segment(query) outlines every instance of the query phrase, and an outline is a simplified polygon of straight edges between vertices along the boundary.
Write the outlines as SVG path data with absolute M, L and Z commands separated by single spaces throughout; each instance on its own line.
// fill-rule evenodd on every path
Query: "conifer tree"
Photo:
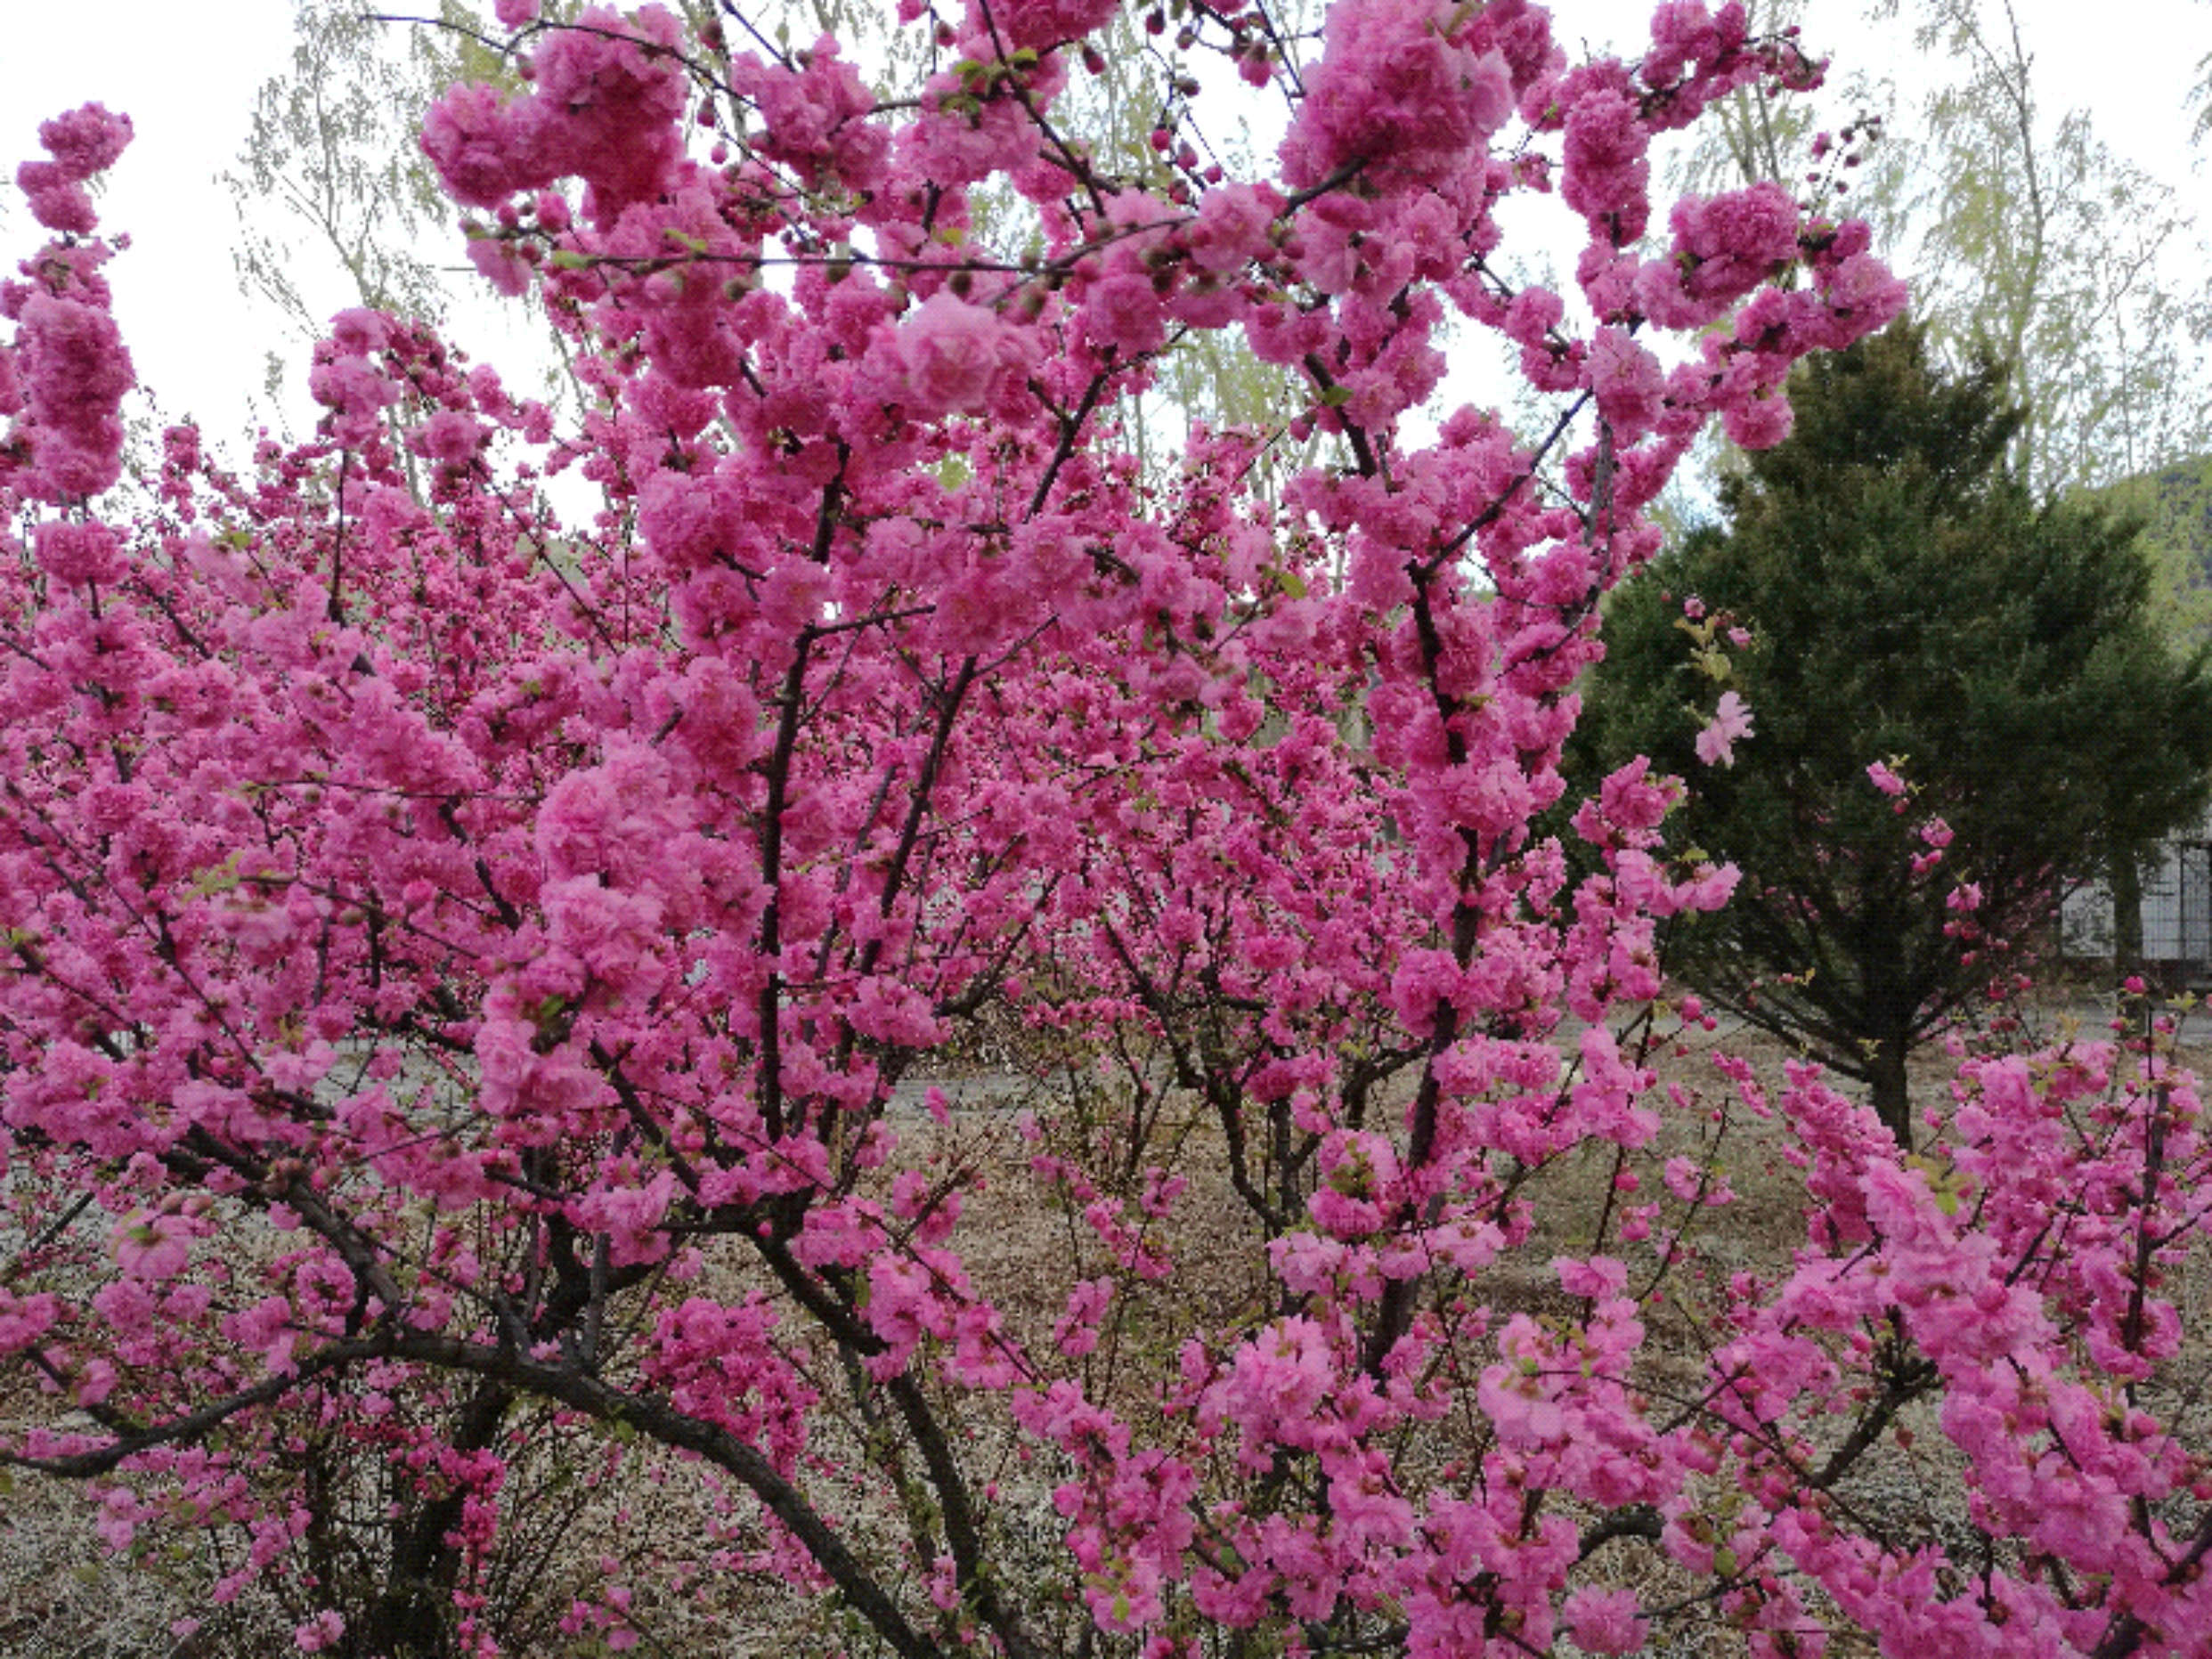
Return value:
M 2038 503 L 2006 468 L 2007 445 L 2024 416 L 1996 363 L 1948 377 L 1930 364 L 1923 329 L 1903 323 L 1844 354 L 1801 369 L 1792 388 L 1795 431 L 1722 488 L 1726 523 L 1692 534 L 1615 596 L 1579 744 L 1593 778 L 1639 752 L 1694 782 L 1676 842 L 1740 866 L 1742 884 L 1724 912 L 1676 926 L 1670 965 L 1707 996 L 1869 1086 L 1884 1123 L 1908 1142 L 1907 1054 L 2009 970 L 2004 956 L 2045 917 L 2061 880 L 2133 855 L 2200 805 L 2212 752 L 2212 687 L 2202 656 L 2177 661 L 2156 624 L 2137 524 L 2096 506 Z M 1751 733 L 1714 743 L 1716 694 L 1751 710 Z

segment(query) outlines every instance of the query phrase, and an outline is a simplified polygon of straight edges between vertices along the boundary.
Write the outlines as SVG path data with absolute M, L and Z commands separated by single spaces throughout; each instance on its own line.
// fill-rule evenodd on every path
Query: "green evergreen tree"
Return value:
M 2133 858 L 2203 803 L 2212 757 L 2212 679 L 2204 655 L 2177 660 L 2153 616 L 2151 573 L 2134 522 L 2095 505 L 2037 503 L 2007 468 L 2007 447 L 2024 415 L 1992 362 L 1951 378 L 1931 367 L 1923 330 L 1902 324 L 1838 357 L 1816 360 L 1793 384 L 1795 433 L 1722 486 L 1727 524 L 1692 534 L 1620 591 L 1606 620 L 1607 658 L 1590 678 L 1577 760 L 1591 780 L 1642 752 L 1694 785 L 1673 839 L 1740 866 L 1744 879 L 1725 911 L 1676 923 L 1669 966 L 1710 998 L 1868 1086 L 1884 1123 L 1910 1142 L 1907 1056 L 1989 984 L 1996 940 L 2018 940 L 2046 918 L 2061 880 Z M 1717 679 L 1748 702 L 1756 724 L 1728 766 L 1701 764 L 1694 748 L 1716 704 Z M 1915 791 L 1906 810 L 1869 780 L 1869 762 L 1891 760 Z M 1939 867 L 1914 872 L 1931 817 L 1954 834 Z M 1948 899 L 1972 882 L 1982 896 L 1966 939 Z M 1708 620 L 1684 633 L 1685 603 L 1695 597 Z M 1730 653 L 1719 629 L 1747 628 L 1750 643 Z

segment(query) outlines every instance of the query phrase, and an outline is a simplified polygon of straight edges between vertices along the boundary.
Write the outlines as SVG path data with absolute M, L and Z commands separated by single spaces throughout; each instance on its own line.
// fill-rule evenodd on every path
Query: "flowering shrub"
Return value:
M 1755 1653 L 1810 1655 L 1856 1628 L 1898 1654 L 2206 1652 L 2212 1486 L 2158 1392 L 2184 1334 L 2159 1277 L 2197 1238 L 2198 1098 L 2159 1054 L 2090 1046 L 1972 1064 L 1920 1161 L 1807 1070 L 1770 1101 L 1740 1066 L 1731 1086 L 1805 1171 L 1806 1242 L 1786 1271 L 1728 1281 L 1701 1374 L 1653 1358 L 1646 1336 L 1689 1213 L 1728 1196 L 1720 1174 L 1661 1143 L 1668 1102 L 1623 1032 L 1661 1015 L 1654 923 L 1725 899 L 1731 874 L 1664 852 L 1671 785 L 1627 767 L 1573 817 L 1603 868 L 1577 884 L 1531 819 L 1552 803 L 1601 592 L 1656 544 L 1640 513 L 1706 420 L 1778 436 L 1791 362 L 1878 328 L 1901 301 L 1865 235 L 1764 191 L 1677 208 L 1671 248 L 1646 252 L 1649 142 L 1736 86 L 1811 74 L 1791 44 L 1747 38 L 1741 6 L 1664 5 L 1644 63 L 1570 64 L 1535 4 L 1345 0 L 1312 53 L 1245 6 L 1193 10 L 1187 33 L 1292 102 L 1279 178 L 1225 179 L 1167 142 L 1138 173 L 1110 172 L 1053 120 L 1104 4 L 982 1 L 938 14 L 939 68 L 880 102 L 830 42 L 787 56 L 598 7 L 559 27 L 503 4 L 526 89 L 450 94 L 423 136 L 493 282 L 541 289 L 598 401 L 572 434 L 414 325 L 349 313 L 315 356 L 320 435 L 232 476 L 177 429 L 142 506 L 110 498 L 129 365 L 105 312 L 108 253 L 72 196 L 4 296 L 9 541 L 0 590 L 0 1097 L 16 1248 L 0 1293 L 0 1356 L 54 1407 L 5 1443 L 10 1462 L 94 1482 L 118 1543 L 158 1523 L 244 1528 L 255 1572 L 317 1592 L 297 1424 L 389 1458 L 438 1606 L 403 1595 L 302 1620 L 307 1652 L 495 1652 L 486 1589 L 516 1525 L 503 1430 L 524 1403 L 698 1488 L 700 1535 L 652 1545 L 683 1594 L 820 1598 L 823 1647 L 902 1653 L 1627 1652 L 1717 1615 Z M 1198 430 L 1172 476 L 1141 470 L 1115 416 L 1183 334 L 1221 329 L 1300 375 L 1340 455 L 1265 499 L 1248 484 L 1271 434 Z M 1005 1124 L 931 1086 L 932 1059 L 986 1013 L 1032 1030 L 1062 1077 Z M 1475 409 L 1410 435 L 1441 377 L 1445 320 L 1498 337 L 1557 419 L 1527 438 Z M 1500 263 L 1500 205 L 1554 192 L 1582 228 L 1586 327 Z M 1935 1522 L 1883 1507 L 1854 1485 L 1929 1401 L 1950 1444 Z M 128 129 L 94 110 L 50 126 L 42 201 L 105 161 Z M 627 1647 L 648 1616 L 614 1565 L 564 1628 Z M 580 470 L 606 503 L 588 525 L 553 521 L 537 468 Z M 1053 1216 L 1055 1246 L 1006 1258 L 1014 1215 Z

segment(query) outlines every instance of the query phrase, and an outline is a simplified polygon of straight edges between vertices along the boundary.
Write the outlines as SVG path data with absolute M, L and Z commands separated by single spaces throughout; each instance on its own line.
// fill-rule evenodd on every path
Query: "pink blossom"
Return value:
M 462 466 L 474 459 L 488 435 L 480 423 L 469 415 L 455 410 L 441 410 L 409 435 L 409 446 L 435 462 L 448 466 Z
M 175 1216 L 142 1214 L 121 1224 L 114 1235 L 112 1247 L 118 1266 L 134 1279 L 156 1281 L 174 1278 L 185 1270 L 190 1259 L 188 1235 L 182 1219 Z
M 843 58 L 835 41 L 825 36 L 804 55 L 797 71 L 746 59 L 733 66 L 738 85 L 754 99 L 765 126 L 762 152 L 813 177 L 833 174 L 849 188 L 858 191 L 880 187 L 889 159 L 890 136 L 868 118 L 876 102 L 857 67 Z
M 1560 1277 L 1562 1287 L 1572 1296 L 1600 1300 L 1618 1297 L 1627 1283 L 1627 1269 L 1624 1264 L 1614 1257 L 1598 1256 L 1582 1260 L 1565 1257 L 1555 1258 L 1553 1265 Z
M 133 126 L 128 116 L 110 112 L 102 104 L 94 102 L 41 123 L 38 138 L 61 172 L 72 182 L 85 180 L 113 166 L 133 138 Z
M 1876 760 L 1866 767 L 1866 775 L 1875 786 L 1883 793 L 1895 798 L 1901 798 L 1906 793 L 1907 787 L 1904 780 L 1884 762 Z
M 369 356 L 386 350 L 392 341 L 393 321 L 384 312 L 358 306 L 337 313 L 331 320 L 329 338 L 337 354 L 343 356 Z
M 500 293 L 509 297 L 518 297 L 528 291 L 532 268 L 516 252 L 512 245 L 495 237 L 481 236 L 469 240 L 466 251 L 470 263 Z
M 0 1288 L 0 1354 L 14 1354 L 37 1342 L 61 1315 L 61 1304 L 52 1293 L 40 1292 L 24 1297 Z
M 1753 733 L 1753 713 L 1736 691 L 1724 692 L 1720 699 L 1713 720 L 1700 731 L 1696 742 L 1696 752 L 1704 765 L 1734 766 L 1734 743 Z
M 1603 226 L 1607 242 L 1625 247 L 1640 238 L 1648 217 L 1648 138 L 1638 118 L 1635 100 L 1625 85 L 1609 85 L 1614 75 L 1603 68 L 1590 72 L 1595 85 L 1574 99 L 1566 117 L 1561 197 L 1594 227 Z
M 1670 1191 L 1685 1203 L 1703 1202 L 1710 1175 L 1704 1167 L 1687 1158 L 1676 1156 L 1668 1159 L 1663 1167 L 1663 1180 Z
M 995 30 L 1009 48 L 1038 50 L 1078 39 L 1102 27 L 1118 10 L 1118 0 L 969 0 L 970 34 L 980 36 Z
M 2200 1242 L 2207 1159 L 2194 1086 L 2161 1051 L 1962 1061 L 1917 1162 L 1809 1070 L 1657 1082 L 1616 1030 L 1668 1037 L 1660 925 L 1723 899 L 1736 873 L 1667 850 L 1680 785 L 1637 760 L 1572 804 L 1561 769 L 1606 591 L 1659 544 L 1641 514 L 1711 418 L 1771 434 L 1793 362 L 1871 328 L 1890 291 L 1859 225 L 1806 227 L 1771 189 L 1683 205 L 1661 257 L 1645 251 L 1652 138 L 1736 90 L 1807 78 L 1792 45 L 1751 39 L 1741 5 L 1669 4 L 1642 62 L 1581 65 L 1527 0 L 1346 0 L 1305 61 L 1250 7 L 1183 8 L 1161 61 L 1216 47 L 1298 100 L 1278 166 L 1199 153 L 1213 90 L 1163 78 L 1134 107 L 1167 117 L 1143 167 L 1086 159 L 1065 101 L 1107 0 L 903 4 L 916 48 L 861 68 L 832 40 L 771 47 L 712 8 L 499 5 L 513 82 L 441 99 L 422 137 L 495 285 L 540 291 L 581 390 L 559 423 L 420 321 L 344 313 L 311 366 L 326 426 L 238 467 L 176 433 L 128 519 L 73 500 L 114 478 L 128 370 L 81 186 L 127 132 L 101 111 L 65 118 L 20 179 L 59 232 L 0 285 L 0 1094 L 11 1232 L 60 1253 L 0 1295 L 0 1348 L 32 1362 L 1 1459 L 129 1462 L 105 1535 L 218 1519 L 240 1544 L 223 1599 L 266 1573 L 301 1595 L 302 1647 L 360 1646 L 310 1595 L 318 1526 L 289 1445 L 388 1473 L 399 1523 L 437 1509 L 441 1618 L 474 1651 L 533 1486 L 459 1428 L 493 1377 L 522 1424 L 591 1439 L 589 1533 L 621 1534 L 610 1495 L 660 1483 L 712 1525 L 654 1587 L 809 1606 L 842 1584 L 861 1643 L 908 1651 L 1093 1618 L 1159 1659 L 1241 1630 L 1271 1652 L 1354 1613 L 1403 1626 L 1408 1655 L 1650 1646 L 1725 1618 L 1757 1655 L 1823 1622 L 1899 1654 L 2080 1648 L 2129 1618 L 2171 1638 L 2212 1594 L 2167 1572 L 2202 1447 L 2140 1382 L 2184 1350 L 2171 1275 Z M 1719 1201 L 1729 1087 L 1804 1190 L 1807 1229 L 1773 1271 L 1690 1229 L 1655 1242 L 1711 1330 L 1711 1362 L 1641 1360 L 1654 1226 Z M 1929 1367 L 1923 1525 L 1893 1539 L 1806 1486 L 1881 1387 L 1904 1340 Z M 1292 421 L 1157 437 L 1159 381 L 1238 336 L 1284 375 Z M 1579 1533 L 1647 1504 L 1699 1595 L 1647 1619 Z M 1521 372 L 1501 410 L 1433 410 L 1452 317 Z M 584 1563 L 560 1639 L 627 1646 L 633 1562 Z M 1565 207 L 1582 301 L 1516 284 L 1523 215 Z M 1010 1036 L 1021 1100 L 952 1110 L 955 1037 Z M 1546 450 L 1587 399 L 1612 430 L 1611 515 L 1592 530 L 1604 445 Z M 1697 742 L 1718 766 L 1753 720 L 1730 692 Z M 1846 1483 L 1887 1479 L 1902 1448 L 1882 1436 Z M 1997 1567 L 1946 1553 L 1978 1528 Z M 868 1530 L 912 1509 L 927 1538 Z
M 120 476 L 123 430 L 118 411 L 123 395 L 136 383 L 132 361 L 111 316 L 89 302 L 40 292 L 22 303 L 17 346 L 24 369 L 39 465 L 53 493 L 61 498 L 88 496 L 102 492 Z
M 115 1281 L 103 1287 L 93 1298 L 94 1308 L 119 1335 L 134 1336 L 151 1331 L 157 1305 L 154 1295 L 140 1279 L 129 1278 Z
M 516 137 L 532 165 L 526 189 L 549 182 L 539 170 L 576 174 L 587 182 L 589 212 L 601 226 L 611 224 L 625 207 L 659 196 L 681 158 L 680 122 L 686 105 L 687 82 L 680 57 L 681 27 L 666 7 L 654 3 L 627 17 L 606 6 L 589 6 L 575 19 L 578 28 L 550 30 L 537 51 L 534 67 L 535 93 Z
M 127 567 L 116 533 L 108 526 L 96 522 L 78 523 L 51 521 L 39 525 L 34 533 L 35 555 L 39 567 L 57 581 L 70 585 L 114 582 Z
M 463 206 L 494 208 L 520 191 L 536 189 L 557 178 L 559 170 L 544 141 L 542 126 L 492 85 L 474 85 L 454 87 L 431 104 L 426 114 L 420 146 L 446 188 Z
M 1748 450 L 1773 447 L 1788 436 L 1793 424 L 1793 410 L 1780 389 L 1760 389 L 1728 405 L 1721 411 L 1723 427 L 1731 441 Z
M 331 411 L 331 432 L 340 442 L 354 445 L 366 444 L 378 435 L 381 412 L 400 399 L 400 389 L 388 376 L 366 356 L 341 355 L 319 362 L 309 375 L 309 391 L 315 400 Z
M 1632 445 L 1650 432 L 1659 419 L 1665 381 L 1657 360 L 1620 329 L 1609 327 L 1598 330 L 1585 361 L 1585 369 L 1601 415 L 1613 427 L 1615 443 Z
M 1386 173 L 1431 177 L 1496 132 L 1511 116 L 1516 96 L 1509 65 L 1498 53 L 1479 53 L 1453 43 L 1447 32 L 1457 15 L 1443 0 L 1346 0 L 1327 14 L 1322 60 L 1306 77 L 1306 92 L 1281 149 L 1285 177 L 1293 186 L 1309 187 L 1349 165 L 1377 162 Z
M 1874 255 L 1861 252 L 1843 260 L 1825 274 L 1826 297 L 1835 316 L 1834 326 L 1847 326 L 1856 331 L 1869 323 L 1877 328 L 1901 313 L 1908 297 L 1907 285 Z M 1837 337 L 1829 332 L 1822 343 L 1826 344 Z
M 25 192 L 34 218 L 45 227 L 67 233 L 89 236 L 97 227 L 97 216 L 91 197 L 81 184 L 62 179 L 49 183 L 34 183 L 30 175 L 43 164 L 25 163 L 18 171 L 18 183 Z
M 1166 338 L 1166 323 L 1160 314 L 1156 293 L 1150 278 L 1132 273 L 1111 275 L 1095 285 L 1086 297 L 1081 311 L 1087 332 L 1095 346 L 1115 350 L 1126 360 L 1155 351 Z
M 1077 1359 L 1094 1352 L 1099 1341 L 1099 1328 L 1114 1289 L 1114 1281 L 1102 1278 L 1078 1281 L 1069 1291 L 1064 1313 L 1054 1322 L 1053 1340 L 1062 1353 Z
M 898 343 L 906 390 L 918 413 L 927 416 L 978 411 L 988 403 L 1010 366 L 1011 343 L 1001 322 L 990 310 L 964 302 L 942 289 L 906 317 L 899 329 Z
M 119 1487 L 109 1491 L 102 1499 L 94 1527 L 102 1540 L 113 1550 L 120 1551 L 129 1548 L 136 1537 L 138 1524 L 144 1517 L 135 1495 L 127 1489 Z
M 1492 1366 L 1484 1370 L 1476 1393 L 1477 1403 L 1494 1426 L 1503 1444 L 1522 1452 L 1533 1452 L 1558 1440 L 1568 1429 L 1568 1419 L 1557 1397 L 1556 1387 L 1542 1377 L 1541 1357 L 1531 1350 L 1510 1364 Z
M 1202 197 L 1197 219 L 1183 234 L 1193 264 L 1208 272 L 1222 273 L 1235 270 L 1248 261 L 1264 256 L 1270 247 L 1269 233 L 1281 204 L 1273 192 L 1250 184 L 1232 183 L 1212 188 Z
M 1586 1585 L 1571 1593 L 1561 1606 L 1561 1615 L 1576 1647 L 1588 1654 L 1624 1655 L 1642 1652 L 1650 1634 L 1647 1623 L 1639 1616 L 1638 1596 L 1627 1589 L 1606 1590 Z
M 675 1191 L 675 1177 L 664 1168 L 642 1185 L 609 1187 L 591 1193 L 570 1206 L 578 1226 L 608 1235 L 610 1260 L 618 1266 L 662 1260 L 668 1255 L 669 1242 L 659 1230 Z
M 1708 199 L 1687 197 L 1675 206 L 1670 217 L 1675 242 L 1668 268 L 1679 273 L 1680 290 L 1693 301 L 1696 318 L 1708 318 L 1750 292 L 1774 271 L 1793 260 L 1798 249 L 1799 209 L 1787 191 L 1773 183 L 1763 183 Z

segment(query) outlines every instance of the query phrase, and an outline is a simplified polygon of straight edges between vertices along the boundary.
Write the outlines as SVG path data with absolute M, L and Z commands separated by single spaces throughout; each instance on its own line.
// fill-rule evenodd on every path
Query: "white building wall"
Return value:
M 2212 964 L 2212 809 L 2202 819 L 2171 836 L 2162 844 L 2157 864 L 2144 872 L 2142 892 L 2143 954 L 2145 962 Z M 2061 954 L 2071 957 L 2110 956 L 2114 945 L 2112 899 L 2102 880 L 2082 883 L 2063 896 L 2060 915 Z

